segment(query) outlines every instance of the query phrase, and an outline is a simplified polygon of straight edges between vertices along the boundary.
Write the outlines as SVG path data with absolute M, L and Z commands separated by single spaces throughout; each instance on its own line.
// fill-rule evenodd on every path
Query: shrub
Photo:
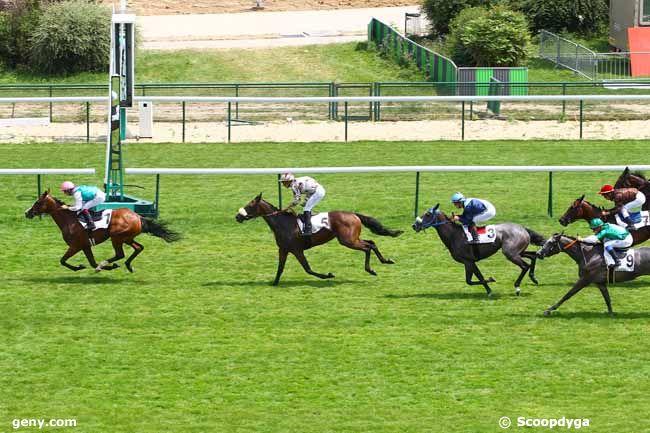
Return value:
M 443 35 L 449 33 L 449 22 L 456 17 L 459 12 L 466 8 L 480 6 L 487 6 L 495 2 L 490 0 L 422 0 L 421 9 L 427 17 L 431 24 L 432 35 Z
M 41 12 L 41 0 L 16 0 L 9 2 L 0 2 L 0 59 L 10 67 L 15 67 L 20 64 L 28 63 L 31 45 L 30 40 L 31 35 L 39 20 Z
M 554 32 L 559 32 L 567 30 L 584 34 L 591 34 L 599 32 L 603 26 L 608 23 L 609 15 L 608 0 L 523 0 L 522 9 L 527 16 L 533 30 L 538 31 L 543 29 Z
M 451 22 L 452 33 L 449 38 L 451 51 L 455 62 L 462 66 L 488 66 L 499 67 L 518 66 L 523 63 L 527 55 L 526 49 L 531 40 L 526 19 L 522 13 L 513 11 L 501 6 L 489 8 L 472 8 L 465 10 Z
M 44 11 L 31 39 L 31 63 L 34 68 L 44 73 L 66 73 L 104 70 L 108 68 L 110 45 L 110 23 L 111 19 L 109 9 L 99 4 L 81 0 L 72 0 L 53 4 Z

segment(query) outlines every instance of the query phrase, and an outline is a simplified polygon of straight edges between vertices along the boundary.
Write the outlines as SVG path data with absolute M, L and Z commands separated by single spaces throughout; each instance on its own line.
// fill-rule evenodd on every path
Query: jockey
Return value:
M 459 221 L 470 231 L 472 238 L 472 243 L 478 243 L 478 234 L 476 226 L 476 223 L 484 222 L 492 218 L 496 215 L 496 209 L 491 203 L 486 200 L 474 198 L 465 198 L 463 194 L 459 192 L 457 192 L 452 195 L 451 200 L 456 208 L 463 208 L 463 214 L 454 216 L 454 221 Z
M 590 228 L 596 233 L 582 240 L 582 242 L 595 244 L 599 241 L 604 244 L 604 256 L 608 267 L 618 267 L 621 263 L 619 259 L 613 252 L 614 248 L 629 248 L 633 242 L 632 236 L 627 229 L 614 224 L 609 224 L 605 223 L 599 218 L 594 218 L 589 223 Z
M 611 184 L 603 185 L 599 193 L 606 199 L 614 202 L 615 206 L 614 210 L 627 225 L 628 230 L 635 230 L 634 224 L 640 221 L 640 213 L 642 206 L 645 202 L 646 198 L 644 194 L 635 188 L 623 188 L 615 189 Z M 633 215 L 629 215 L 631 211 Z
M 76 212 L 85 220 L 89 232 L 95 229 L 95 225 L 91 217 L 89 210 L 105 201 L 105 193 L 95 186 L 84 186 L 86 185 L 75 186 L 71 181 L 66 181 L 61 184 L 60 190 L 65 194 L 74 197 L 76 203 L 72 206 L 63 205 L 62 208 Z
M 287 172 L 280 177 L 280 181 L 286 188 L 290 188 L 293 193 L 293 199 L 288 208 L 293 207 L 300 203 L 302 195 L 305 195 L 304 210 L 302 215 L 304 226 L 303 236 L 307 237 L 311 236 L 311 217 L 312 209 L 322 200 L 325 195 L 326 191 L 317 181 L 310 177 L 306 176 L 296 178 L 293 174 Z

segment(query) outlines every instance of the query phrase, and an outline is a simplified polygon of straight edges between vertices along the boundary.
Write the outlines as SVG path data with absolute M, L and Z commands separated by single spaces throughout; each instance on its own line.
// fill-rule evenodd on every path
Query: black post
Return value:
M 281 188 L 282 186 L 280 182 L 281 174 L 278 173 L 277 176 L 278 192 L 278 196 L 279 208 L 282 209 L 282 192 Z
M 461 117 L 461 140 L 464 141 L 465 137 L 465 101 L 462 101 L 461 106 L 462 110 Z
M 553 187 L 552 183 L 553 181 L 553 173 L 549 171 L 549 179 L 548 196 L 548 200 L 547 213 L 549 217 L 553 217 L 553 207 L 552 203 Z
M 344 106 L 345 127 L 345 142 L 349 141 L 348 140 L 348 101 L 345 101 Z
M 88 101 L 86 103 L 86 142 L 88 143 L 90 140 L 90 118 L 89 120 L 90 114 L 90 105 Z
M 419 198 L 419 193 L 420 175 L 420 171 L 416 172 L 416 180 L 415 199 L 414 214 L 414 218 L 418 218 Z
M 159 206 L 160 186 L 160 175 L 159 172 L 156 176 L 156 182 L 155 203 L 155 212 L 157 218 L 159 215 Z
M 231 112 L 232 106 L 231 108 L 232 103 L 230 102 L 228 102 L 227 112 L 228 114 L 227 124 L 228 126 L 228 143 L 232 142 L 231 141 Z
M 583 138 L 583 100 L 580 100 L 580 140 L 584 139 Z
M 185 143 L 185 131 L 186 113 L 186 102 L 184 101 L 182 101 L 182 142 Z

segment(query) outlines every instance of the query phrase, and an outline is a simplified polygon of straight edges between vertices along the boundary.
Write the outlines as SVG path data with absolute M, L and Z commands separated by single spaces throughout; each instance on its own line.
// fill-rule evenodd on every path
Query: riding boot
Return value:
M 311 211 L 304 211 L 302 216 L 303 220 L 303 237 L 305 244 L 305 248 L 310 248 L 311 246 L 312 225 L 311 222 Z
M 616 268 L 620 266 L 621 264 L 621 262 L 613 248 L 612 249 L 611 247 L 606 249 L 609 254 L 614 261 L 614 263 L 608 266 L 611 268 Z
M 633 231 L 637 229 L 636 228 L 635 225 L 630 216 L 628 216 L 628 217 L 624 219 L 624 221 L 627 225 L 626 229 L 629 231 Z
M 81 214 L 85 221 L 87 225 L 87 229 L 90 233 L 91 232 L 96 228 L 93 220 L 88 209 L 81 210 Z
M 478 244 L 479 242 L 479 238 L 477 228 L 475 224 L 473 223 L 472 223 L 468 225 L 468 228 L 472 237 L 472 241 L 470 243 L 474 244 Z
M 303 220 L 304 227 L 303 230 L 303 235 L 306 236 L 311 236 L 312 232 L 311 215 L 311 211 L 304 211 L 302 216 Z

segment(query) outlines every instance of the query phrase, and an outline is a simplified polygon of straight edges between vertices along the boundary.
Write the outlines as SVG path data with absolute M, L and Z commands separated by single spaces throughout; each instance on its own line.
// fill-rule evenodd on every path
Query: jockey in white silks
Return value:
M 286 187 L 291 189 L 293 194 L 293 199 L 288 207 L 290 208 L 299 204 L 303 195 L 305 196 L 305 200 L 302 217 L 304 225 L 303 235 L 307 237 L 311 236 L 311 218 L 312 210 L 324 197 L 326 193 L 325 189 L 317 181 L 310 177 L 306 176 L 296 178 L 292 173 L 284 173 L 280 178 L 280 182 Z

